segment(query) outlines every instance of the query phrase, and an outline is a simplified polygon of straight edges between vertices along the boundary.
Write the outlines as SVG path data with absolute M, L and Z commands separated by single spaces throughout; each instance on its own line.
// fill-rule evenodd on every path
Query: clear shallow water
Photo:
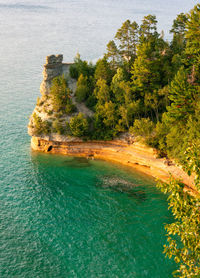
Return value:
M 20 167 L 15 175 L 8 175 L 8 180 L 14 182 L 5 184 L 1 194 L 1 202 L 0 209 L 1 213 L 0 246 L 0 269 L 1 277 L 150 277 L 169 277 L 174 265 L 162 255 L 162 246 L 165 241 L 163 222 L 168 223 L 172 220 L 167 210 L 167 205 L 163 196 L 155 189 L 153 181 L 146 177 L 136 174 L 132 174 L 129 169 L 99 161 L 89 161 L 85 159 L 37 154 L 33 153 L 25 168 Z
M 120 171 L 118 166 L 96 161 L 72 160 L 66 157 L 39 155 L 33 154 L 30 149 L 30 139 L 27 133 L 28 116 L 33 110 L 39 91 L 39 86 L 42 79 L 42 66 L 46 55 L 54 53 L 63 53 L 66 61 L 71 61 L 78 50 L 85 59 L 95 60 L 105 51 L 106 43 L 112 38 L 122 22 L 128 18 L 139 21 L 145 15 L 151 13 L 156 14 L 159 21 L 159 30 L 164 29 L 166 35 L 177 13 L 189 11 L 199 1 L 177 0 L 170 0 L 164 3 L 158 0 L 145 1 L 134 0 L 116 1 L 78 0 L 28 0 L 24 1 L 0 0 L 0 162 L 0 277 L 141 277 L 169 277 L 174 265 L 162 256 L 162 246 L 165 241 L 163 223 L 168 223 L 170 219 L 165 198 L 152 187 L 152 181 L 136 174 L 132 174 L 124 168 Z M 139 184 L 139 187 L 129 188 Z

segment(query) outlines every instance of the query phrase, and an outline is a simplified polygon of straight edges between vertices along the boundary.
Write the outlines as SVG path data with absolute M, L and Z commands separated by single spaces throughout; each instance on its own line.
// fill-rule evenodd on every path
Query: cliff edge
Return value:
M 65 124 L 69 122 L 71 118 L 81 113 L 87 117 L 91 117 L 94 113 L 89 109 L 88 109 L 84 103 L 80 103 L 76 102 L 75 94 L 77 81 L 70 77 L 69 70 L 70 72 L 70 67 L 74 63 L 63 63 L 63 55 L 52 55 L 46 57 L 46 62 L 44 65 L 43 76 L 43 80 L 40 86 L 41 98 L 38 97 L 36 105 L 34 110 L 30 118 L 28 126 L 28 134 L 31 136 L 38 136 L 42 138 L 46 139 L 50 138 L 56 140 L 62 132 L 62 128 Z M 56 107 L 55 103 L 62 100 L 57 100 L 51 89 L 53 85 L 55 87 L 56 85 L 62 87 L 63 90 L 66 90 L 66 96 L 61 96 L 64 98 L 63 103 L 65 100 L 65 108 L 67 107 L 67 109 L 61 109 Z M 77 139 L 70 136 L 65 135 L 65 140 L 72 141 Z M 63 80 L 67 84 L 62 84 Z M 58 79 L 56 84 L 56 78 Z
M 92 117 L 93 113 L 84 103 L 77 103 L 75 98 L 76 84 L 76 80 L 72 79 L 69 75 L 71 63 L 63 63 L 63 55 L 52 55 L 46 57 L 46 64 L 44 65 L 43 76 L 44 78 L 40 86 L 41 98 L 38 98 L 36 106 L 30 118 L 28 126 L 28 132 L 31 137 L 31 146 L 33 150 L 51 153 L 57 153 L 67 155 L 83 156 L 94 159 L 94 158 L 114 161 L 139 170 L 145 173 L 163 181 L 168 181 L 171 175 L 179 179 L 190 188 L 195 191 L 193 182 L 193 178 L 188 176 L 181 168 L 165 158 L 157 158 L 157 154 L 156 150 L 138 142 L 129 134 L 125 134 L 120 137 L 110 141 L 100 141 L 96 140 L 85 141 L 77 137 L 66 134 L 62 134 L 62 127 L 70 122 L 73 117 L 81 113 L 86 117 Z M 68 98 L 65 104 L 72 108 L 70 111 L 60 109 L 56 109 L 52 87 L 55 86 L 55 78 L 57 78 L 58 83 L 62 85 Z M 66 81 L 66 85 L 62 82 L 61 76 Z

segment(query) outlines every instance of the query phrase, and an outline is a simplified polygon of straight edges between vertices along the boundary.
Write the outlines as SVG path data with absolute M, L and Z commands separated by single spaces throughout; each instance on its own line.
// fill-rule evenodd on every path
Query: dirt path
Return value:
M 72 91 L 73 92 L 71 98 L 72 96 L 72 100 L 73 104 L 77 107 L 78 112 L 80 112 L 84 114 L 89 117 L 93 116 L 94 112 L 92 111 L 88 108 L 86 106 L 84 103 L 80 103 L 76 102 L 75 94 L 77 81 L 75 79 L 71 79 L 68 81 L 68 85 L 69 87 Z

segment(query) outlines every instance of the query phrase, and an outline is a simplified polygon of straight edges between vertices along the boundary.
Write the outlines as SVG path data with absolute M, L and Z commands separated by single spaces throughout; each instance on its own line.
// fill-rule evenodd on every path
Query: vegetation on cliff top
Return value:
M 200 158 L 200 145 L 193 143 L 186 151 L 185 155 L 184 170 L 190 175 L 192 172 L 195 176 L 195 186 L 199 193 L 199 196 L 193 196 L 184 190 L 185 185 L 171 177 L 170 183 L 159 182 L 157 186 L 163 193 L 167 194 L 168 198 L 169 208 L 172 212 L 175 220 L 173 223 L 165 225 L 165 228 L 167 232 L 167 239 L 168 243 L 164 246 L 164 252 L 169 258 L 173 258 L 177 264 L 177 270 L 173 273 L 175 277 L 185 278 L 189 277 L 194 278 L 200 277 Z
M 121 133 L 127 131 L 142 138 L 148 144 L 158 149 L 161 155 L 169 156 L 182 163 L 184 159 L 184 151 L 189 143 L 199 138 L 200 126 L 199 118 L 200 114 L 199 57 L 200 52 L 199 37 L 199 4 L 188 14 L 180 14 L 174 21 L 171 31 L 173 37 L 170 43 L 164 39 L 164 32 L 158 33 L 156 16 L 151 15 L 145 16 L 140 26 L 135 22 L 128 20 L 124 22 L 117 32 L 113 40 L 108 43 L 106 52 L 103 58 L 99 59 L 95 65 L 81 60 L 80 55 L 75 58 L 74 63 L 70 68 L 71 77 L 77 79 L 77 86 L 75 96 L 77 103 L 83 103 L 94 112 L 92 117 L 85 114 L 83 121 L 87 121 L 88 130 L 83 133 L 79 132 L 77 136 L 87 139 L 109 140 Z M 72 101 L 71 92 L 64 77 L 56 77 L 53 81 L 50 93 L 46 98 L 50 98 L 49 102 L 45 99 L 42 106 L 55 122 L 51 121 L 45 122 L 36 115 L 32 118 L 35 122 L 34 129 L 35 134 L 54 132 L 70 135 L 74 134 L 73 127 L 69 125 L 70 121 L 69 117 L 77 116 L 78 112 Z

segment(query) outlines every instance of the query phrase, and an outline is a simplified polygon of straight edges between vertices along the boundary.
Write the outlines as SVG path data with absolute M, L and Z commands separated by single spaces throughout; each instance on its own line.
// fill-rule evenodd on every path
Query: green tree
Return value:
M 82 137 L 87 135 L 88 134 L 89 126 L 88 121 L 82 113 L 79 113 L 79 114 L 71 118 L 69 124 L 71 131 L 72 135 L 76 137 Z
M 191 85 L 188 81 L 188 75 L 186 70 L 182 67 L 181 67 L 171 84 L 169 90 L 169 98 L 171 102 L 171 104 L 168 108 L 168 116 L 172 118 L 177 122 L 177 120 L 184 121 L 188 118 L 189 115 L 194 113 L 194 103 L 198 94 L 198 92 L 195 87 Z
M 80 54 L 78 52 L 76 56 L 74 59 L 74 65 L 73 63 L 70 67 L 70 76 L 75 79 L 78 79 L 81 74 L 88 77 L 89 79 L 89 77 L 94 75 L 95 68 L 93 64 L 83 60 L 80 58 Z
M 53 121 L 52 126 L 52 131 L 60 135 L 64 133 L 64 127 L 61 121 L 58 120 L 60 119 L 57 119 Z
M 199 215 L 200 207 L 200 161 L 199 157 L 200 144 L 193 144 L 187 149 L 185 159 L 185 169 L 190 176 L 192 172 L 195 176 L 196 196 L 194 196 L 194 192 L 188 191 L 190 192 L 185 191 L 185 185 L 179 181 L 171 178 L 170 183 L 159 182 L 157 186 L 161 191 L 168 195 L 169 208 L 172 212 L 175 220 L 173 223 L 165 225 L 165 228 L 167 232 L 167 237 L 168 243 L 164 247 L 164 252 L 170 259 L 172 256 L 177 264 L 177 270 L 173 273 L 175 277 L 184 278 L 188 277 L 195 278 L 200 277 L 200 219 Z
M 186 23 L 188 19 L 187 15 L 186 15 L 183 13 L 182 13 L 177 16 L 177 18 L 173 21 L 173 25 L 171 30 L 169 32 L 173 34 L 173 38 L 171 44 L 173 55 L 177 54 L 181 54 L 181 52 L 185 49 L 186 43 L 185 33 L 186 29 Z
M 139 117 L 139 113 L 141 112 L 140 101 L 141 100 L 136 100 L 138 101 L 133 101 L 130 103 L 125 105 L 121 105 L 119 108 L 120 119 L 119 120 L 119 125 L 118 127 L 120 131 L 124 131 L 128 129 L 133 123 L 135 119 Z
M 66 105 L 69 101 L 70 97 L 70 93 L 71 93 L 68 87 L 67 88 L 67 83 L 63 76 L 58 76 L 53 79 L 51 88 L 50 89 L 50 96 L 53 107 L 53 109 L 57 112 L 64 109 Z
M 136 119 L 134 122 L 133 126 L 129 128 L 130 133 L 136 136 L 143 137 L 145 139 L 147 139 L 151 137 L 155 129 L 155 124 L 148 118 L 144 118 L 140 119 Z
M 107 52 L 105 56 L 108 60 L 110 64 L 111 69 L 116 70 L 120 62 L 120 58 L 119 51 L 114 41 L 115 40 L 111 40 L 107 45 Z
M 93 135 L 95 139 L 111 140 L 116 134 L 116 130 L 115 127 L 117 123 L 118 116 L 118 112 L 116 110 L 116 105 L 111 101 L 107 101 L 103 103 L 98 103 L 96 106 L 96 111 L 94 117 L 94 128 L 95 134 Z
M 94 94 L 95 96 L 99 102 L 100 103 L 104 103 L 109 101 L 110 99 L 110 89 L 108 85 L 106 84 L 106 80 L 102 79 L 99 79 L 96 84 L 96 89 L 95 87 Z
M 82 102 L 89 96 L 90 92 L 89 86 L 88 84 L 88 80 L 87 76 L 83 76 L 83 74 L 80 74 L 80 75 L 77 82 L 76 95 L 76 99 L 78 102 Z
M 113 72 L 111 69 L 109 64 L 106 58 L 106 57 L 103 58 L 98 60 L 96 64 L 96 68 L 94 76 L 96 80 L 101 79 L 105 80 L 107 84 L 110 84 L 111 80 L 112 80 Z
M 186 49 L 185 51 L 187 59 L 185 59 L 185 63 L 187 67 L 189 67 L 190 71 L 190 75 L 189 82 L 192 84 L 198 84 L 200 87 L 200 34 L 200 4 L 197 4 L 190 12 L 188 16 L 188 20 L 186 24 L 186 38 L 187 40 L 186 45 Z
M 138 40 L 138 25 L 135 21 L 131 23 L 130 20 L 126 20 L 118 30 L 115 36 L 115 39 L 117 39 L 119 43 L 119 48 L 121 56 L 125 63 L 126 61 L 128 68 L 127 66 L 128 73 L 130 70 L 130 66 L 134 59 L 136 55 L 136 47 Z
M 33 127 L 34 133 L 35 135 L 48 134 L 50 131 L 50 123 L 48 121 L 44 120 L 42 120 L 40 116 L 35 113 L 34 113 L 32 117 L 33 119 Z
M 140 43 L 146 42 L 156 38 L 158 38 L 157 25 L 157 23 L 156 16 L 152 15 L 148 15 L 143 18 L 142 23 L 140 26 L 139 31 L 139 39 Z
M 121 104 L 119 103 L 123 103 L 125 102 L 124 97 L 124 91 L 121 85 L 121 82 L 123 82 L 125 78 L 124 72 L 122 68 L 118 68 L 117 71 L 117 73 L 113 76 L 111 84 L 111 89 L 117 102 L 117 103 Z
M 189 55 L 193 56 L 198 57 L 200 53 L 200 4 L 197 4 L 190 12 L 188 19 L 186 23 L 186 34 L 187 44 L 186 53 Z M 191 60 L 191 57 L 190 58 Z

